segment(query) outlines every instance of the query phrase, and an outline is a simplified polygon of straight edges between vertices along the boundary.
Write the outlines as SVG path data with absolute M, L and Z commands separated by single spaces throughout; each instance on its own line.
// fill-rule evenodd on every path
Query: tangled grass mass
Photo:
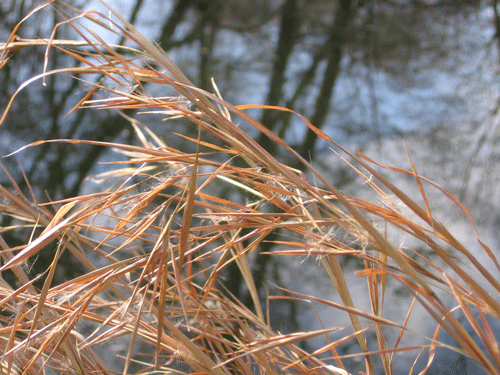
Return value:
M 114 373 L 187 374 L 324 374 L 345 375 L 355 373 L 349 366 L 355 356 L 366 374 L 392 374 L 399 354 L 408 352 L 423 364 L 418 371 L 423 374 L 430 368 L 438 347 L 473 358 L 488 374 L 500 374 L 500 350 L 490 321 L 500 319 L 500 285 L 496 277 L 434 217 L 425 189 L 438 189 L 474 223 L 466 208 L 445 188 L 419 175 L 408 154 L 408 170 L 380 165 L 359 152 L 347 151 L 302 117 L 305 125 L 340 153 L 339 163 L 350 163 L 364 185 L 379 196 L 373 202 L 345 194 L 280 138 L 247 114 L 250 109 L 270 108 L 262 105 L 231 105 L 221 97 L 214 82 L 213 94 L 194 87 L 170 58 L 111 7 L 107 15 L 97 12 L 81 12 L 62 2 L 48 1 L 32 11 L 18 26 L 29 21 L 31 15 L 46 6 L 55 6 L 62 20 L 56 27 L 72 27 L 79 40 L 62 40 L 52 37 L 28 40 L 17 37 L 17 27 L 1 46 L 0 70 L 9 63 L 9 58 L 20 49 L 45 47 L 47 60 L 52 53 L 65 54 L 78 61 L 77 67 L 42 72 L 18 89 L 53 74 L 70 74 L 90 87 L 72 111 L 111 109 L 128 118 L 138 144 L 120 144 L 77 139 L 42 140 L 19 149 L 19 153 L 47 142 L 100 145 L 120 155 L 120 160 L 110 162 L 111 170 L 95 176 L 96 192 L 46 204 L 24 194 L 6 168 L 2 168 L 12 185 L 0 187 L 0 214 L 13 216 L 15 225 L 0 229 L 1 272 L 13 271 L 15 283 L 0 282 L 0 373 L 110 374 Z M 288 290 L 277 298 L 327 305 L 334 314 L 347 316 L 351 327 L 330 327 L 304 332 L 281 333 L 272 328 L 269 303 L 274 297 L 258 289 L 252 275 L 251 259 L 265 241 L 274 241 L 271 257 L 315 258 L 319 273 L 324 271 L 336 301 Z M 191 150 L 180 150 L 166 142 L 137 119 L 152 116 L 198 127 L 198 137 L 183 134 L 183 125 L 175 136 L 191 143 Z M 405 287 L 411 301 L 397 322 L 385 317 L 384 302 L 390 282 Z M 251 307 L 234 298 L 224 287 L 220 274 L 232 263 L 236 263 L 252 301 Z M 302 165 L 301 171 L 283 164 L 257 143 L 243 130 L 247 125 L 263 133 Z M 53 282 L 62 252 L 69 252 L 87 272 L 58 284 Z M 33 277 L 22 264 L 56 243 L 54 259 L 44 273 Z M 422 307 L 435 327 L 433 336 L 423 338 L 407 326 L 417 305 Z M 392 230 L 403 231 L 440 261 L 431 261 L 417 250 L 403 249 L 386 234 Z M 418 188 L 421 196 L 411 197 L 390 182 L 386 174 L 407 174 Z M 20 247 L 6 242 L 2 236 L 21 227 L 37 233 Z M 126 39 L 127 47 L 108 44 L 88 26 L 92 24 Z M 345 274 L 355 272 L 357 284 L 364 283 L 365 295 L 354 294 Z M 299 344 L 314 337 L 324 345 L 308 353 Z M 149 95 L 145 85 L 163 86 L 168 96 L 156 97 Z M 490 249 L 478 239 L 479 246 L 500 272 L 498 261 Z M 458 343 L 454 348 L 439 341 L 439 332 L 446 332 Z M 340 259 L 355 258 L 358 269 L 345 267 Z M 338 349 L 348 342 L 357 352 L 345 354 Z M 415 346 L 403 345 L 403 337 L 415 337 Z M 369 310 L 360 310 L 358 300 L 369 300 Z M 4 125 L 14 94 L 0 121 Z M 123 111 L 134 110 L 139 116 L 129 117 Z M 330 335 L 343 329 L 340 340 Z M 232 194 L 222 194 L 222 187 L 231 188 Z M 441 296 L 452 296 L 452 305 Z M 269 236 L 278 229 L 278 239 Z M 464 321 L 473 329 L 465 330 Z

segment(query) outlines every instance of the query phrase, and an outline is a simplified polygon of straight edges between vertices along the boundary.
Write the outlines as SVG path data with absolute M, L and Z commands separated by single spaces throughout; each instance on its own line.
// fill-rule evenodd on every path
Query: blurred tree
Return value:
M 351 16 L 352 0 L 341 0 L 338 8 L 334 16 L 326 46 L 326 57 L 327 63 L 320 90 L 317 97 L 315 105 L 314 114 L 310 122 L 320 129 L 323 126 L 328 113 L 333 92 L 334 85 L 339 73 L 342 56 L 342 47 L 348 40 L 347 36 L 348 22 Z M 315 145 L 317 137 L 317 134 L 308 128 L 305 138 L 302 143 L 300 150 L 301 155 L 306 159 L 313 159 Z
M 496 37 L 500 37 L 500 15 L 498 9 L 498 0 L 493 0 L 493 8 L 495 17 L 494 19 L 496 32 L 495 35 Z
M 281 11 L 281 20 L 278 43 L 274 55 L 274 62 L 268 90 L 267 99 L 265 104 L 272 106 L 277 106 L 282 104 L 283 96 L 283 87 L 286 81 L 285 75 L 287 66 L 294 47 L 297 42 L 301 20 L 301 10 L 302 4 L 297 0 L 286 0 Z M 277 124 L 279 113 L 275 110 L 267 109 L 263 111 L 262 117 L 260 122 L 268 128 L 273 131 Z M 269 138 L 262 133 L 258 139 L 258 143 L 273 154 L 276 154 L 275 146 Z

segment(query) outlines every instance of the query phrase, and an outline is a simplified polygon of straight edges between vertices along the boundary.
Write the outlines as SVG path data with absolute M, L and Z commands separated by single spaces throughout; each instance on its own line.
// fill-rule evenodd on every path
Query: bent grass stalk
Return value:
M 488 374 L 500 374 L 500 352 L 487 316 L 500 319 L 499 283 L 453 235 L 433 216 L 423 183 L 439 189 L 473 221 L 467 210 L 448 190 L 419 175 L 409 156 L 409 171 L 380 165 L 359 152 L 348 152 L 301 116 L 307 126 L 359 164 L 372 178 L 353 165 L 362 180 L 380 197 L 380 201 L 372 202 L 344 194 L 286 143 L 244 112 L 251 108 L 289 109 L 256 105 L 236 106 L 224 101 L 214 85 L 215 95 L 195 87 L 168 56 L 109 7 L 110 17 L 97 12 L 81 12 L 61 2 L 48 1 L 31 13 L 52 4 L 63 18 L 56 28 L 70 26 L 83 40 L 56 40 L 53 33 L 48 39 L 25 40 L 15 36 L 20 24 L 29 22 L 29 16 L 22 20 L 6 43 L 1 44 L 0 69 L 18 49 L 45 46 L 47 53 L 43 72 L 19 88 L 52 74 L 69 73 L 93 87 L 68 114 L 78 110 L 135 109 L 139 115 L 157 114 L 176 122 L 180 117 L 198 126 L 198 138 L 178 134 L 195 145 L 192 153 L 169 146 L 138 120 L 127 116 L 139 143 L 135 145 L 67 139 L 34 142 L 16 152 L 48 142 L 97 145 L 111 148 L 124 156 L 112 171 L 94 177 L 107 187 L 96 193 L 43 204 L 25 195 L 4 167 L 12 188 L 0 186 L 1 214 L 14 217 L 15 227 L 2 228 L 2 232 L 24 228 L 45 228 L 41 234 L 18 247 L 10 247 L 0 235 L 2 270 L 12 269 L 18 281 L 15 289 L 3 281 L 0 286 L 0 307 L 7 313 L 0 316 L 0 372 L 36 374 L 51 368 L 60 373 L 112 374 L 97 347 L 127 338 L 128 348 L 120 372 L 129 373 L 133 364 L 145 372 L 218 374 L 341 374 L 351 373 L 346 361 L 354 355 L 363 359 L 366 374 L 376 374 L 375 361 L 379 361 L 386 374 L 393 374 L 396 353 L 417 351 L 416 360 L 427 352 L 429 358 L 421 373 L 429 369 L 438 346 L 459 352 L 477 361 Z M 284 295 L 268 298 L 321 304 L 349 317 L 351 331 L 333 342 L 330 334 L 346 327 L 323 327 L 315 331 L 281 334 L 272 329 L 264 310 L 251 270 L 249 256 L 277 229 L 283 233 L 272 256 L 318 256 L 340 303 L 282 288 Z M 235 124 L 240 120 L 264 133 L 304 165 L 305 174 L 278 161 Z M 253 310 L 231 297 L 219 284 L 220 273 L 232 262 L 236 262 L 252 298 Z M 433 252 L 451 271 L 445 270 L 415 251 L 411 256 L 390 241 L 375 221 L 404 232 Z M 59 246 L 40 290 L 36 289 L 21 265 L 57 240 Z M 402 284 L 414 298 L 400 323 L 383 316 L 389 282 Z M 342 265 L 339 256 L 357 258 L 364 269 L 356 271 L 359 278 L 366 278 L 369 310 L 360 309 L 346 274 L 354 271 Z M 86 268 L 86 273 L 58 285 L 52 285 L 61 252 L 68 251 Z M 421 305 L 436 322 L 435 334 L 424 341 L 407 326 L 416 306 Z M 381 169 L 413 176 L 421 197 L 411 198 L 382 175 Z M 123 37 L 136 47 L 110 46 L 81 22 L 83 18 Z M 78 67 L 47 71 L 47 59 L 52 48 L 79 61 Z M 214 194 L 217 184 L 225 184 L 252 197 L 246 202 Z M 178 93 L 172 97 L 151 97 L 144 89 L 146 84 L 164 85 Z M 296 344 L 312 338 L 323 338 L 327 343 L 309 354 Z M 483 346 L 479 346 L 454 313 L 460 310 Z M 458 342 L 455 348 L 438 341 L 439 331 L 444 330 Z M 337 349 L 348 342 L 359 348 L 355 354 L 340 354 Z M 329 233 L 333 226 L 355 239 L 346 241 Z M 420 341 L 410 346 L 401 346 L 403 336 L 413 335 Z M 151 349 L 142 357 L 134 353 L 137 342 Z M 94 327 L 86 337 L 77 332 L 77 324 Z M 477 239 L 498 270 L 498 263 L 491 250 Z M 413 220 L 400 209 L 401 204 L 419 220 Z M 442 300 L 442 296 L 453 296 L 453 307 Z M 0 119 L 3 124 L 15 94 Z M 465 265 L 474 270 L 481 280 L 473 277 Z M 108 80 L 114 83 L 114 89 L 103 83 Z M 309 181 L 314 179 L 321 183 L 321 188 Z M 155 61 L 157 70 L 145 61 Z M 246 166 L 233 162 L 241 158 Z M 392 330 L 395 340 L 386 338 Z

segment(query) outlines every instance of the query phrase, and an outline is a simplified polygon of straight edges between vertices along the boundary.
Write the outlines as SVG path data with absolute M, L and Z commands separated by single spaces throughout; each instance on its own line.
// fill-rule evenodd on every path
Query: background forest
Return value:
M 315 126 L 348 150 L 358 149 L 380 164 L 411 169 L 403 141 L 419 173 L 450 190 L 470 211 L 482 240 L 497 254 L 500 246 L 500 214 L 499 53 L 500 20 L 496 1 L 352 0 L 244 0 L 106 1 L 151 41 L 157 43 L 197 87 L 214 93 L 213 78 L 223 99 L 235 105 L 258 104 L 286 107 L 304 116 Z M 112 110 L 77 110 L 68 115 L 89 89 L 89 84 L 63 74 L 47 76 L 43 86 L 39 80 L 19 91 L 0 129 L 0 150 L 3 157 L 34 141 L 54 139 L 76 139 L 137 145 L 141 142 L 126 115 L 144 122 L 167 146 L 194 153 L 197 145 L 186 137 L 197 138 L 198 126 L 184 119 L 163 122 L 160 115 L 142 119 L 135 109 L 122 109 L 125 117 Z M 34 196 L 42 203 L 100 191 L 90 176 L 112 170 L 108 163 L 120 159 L 109 148 L 94 144 L 45 143 L 0 160 L 10 175 L 0 173 L 0 184 L 11 189 L 14 181 L 26 196 Z M 341 190 L 366 200 L 370 195 L 355 170 L 341 160 L 331 149 L 332 145 L 292 113 L 256 107 L 246 112 L 281 138 Z M 336 298 L 324 283 L 327 276 L 314 270 L 318 259 L 273 257 L 268 253 L 279 250 L 280 230 L 272 232 L 248 258 L 255 286 L 264 302 L 267 294 L 289 296 L 281 287 L 308 294 L 314 290 L 326 298 Z M 79 61 L 52 48 L 48 60 L 43 47 L 18 50 L 0 70 L 0 107 L 3 111 L 18 88 L 27 80 L 40 73 L 46 60 L 49 70 L 78 66 Z M 319 323 L 346 319 L 319 305 L 314 310 L 290 298 L 272 302 L 271 327 L 285 333 L 321 328 Z M 433 205 L 433 213 L 446 224 L 451 233 L 472 249 L 478 247 L 475 231 L 459 207 L 453 209 L 438 190 L 428 196 Z M 33 14 L 30 22 L 22 25 L 15 33 L 23 39 L 48 38 L 61 18 L 50 5 Z M 18 22 L 38 4 L 32 1 L 6 0 L 0 4 L 0 39 L 5 42 Z M 221 279 L 227 291 L 248 306 L 253 306 L 252 296 L 235 261 L 222 270 Z M 241 123 L 241 128 L 276 159 L 307 174 L 305 166 L 262 133 Z M 474 363 L 461 355 L 446 353 L 426 373 L 481 373 Z M 54 286 L 86 272 L 70 252 L 64 252 L 54 277 Z M 50 266 L 58 247 L 54 243 L 28 263 L 29 275 L 38 275 Z M 10 247 L 21 246 L 32 235 L 31 228 L 18 228 L 1 234 Z M 386 315 L 397 316 L 399 299 L 411 300 L 409 293 L 398 285 L 392 285 Z M 410 196 L 420 195 L 412 177 L 401 174 L 391 180 Z M 413 248 L 433 258 L 403 233 L 389 233 L 401 247 Z M 109 13 L 102 3 L 92 1 L 71 1 L 75 8 Z M 125 37 L 105 31 L 98 33 L 107 44 L 128 44 Z M 216 195 L 227 200 L 241 193 L 234 186 L 221 184 Z M 58 39 L 78 38 L 74 29 L 60 27 L 53 36 Z M 312 351 L 322 345 L 317 337 L 300 342 L 301 349 Z M 406 373 L 413 362 L 402 357 L 394 373 Z M 2 214 L 0 228 L 11 228 L 17 218 Z M 148 95 L 163 97 L 162 87 L 145 85 Z M 478 252 L 470 251 L 495 275 L 499 272 Z M 360 260 L 345 257 L 342 266 L 358 269 Z M 417 318 L 411 324 L 429 336 L 422 321 Z M 348 344 L 339 349 L 343 355 L 357 351 Z M 14 284 L 14 276 L 4 272 L 5 280 Z M 44 276 L 34 284 L 41 289 Z M 147 61 L 153 68 L 160 68 L 155 61 Z M 215 138 L 210 141 L 222 147 L 222 142 Z M 243 194 L 240 198 L 242 205 L 249 198 Z M 172 136 L 180 130 L 187 137 Z M 352 359 L 353 368 L 361 365 Z M 425 359 L 416 368 L 424 367 Z

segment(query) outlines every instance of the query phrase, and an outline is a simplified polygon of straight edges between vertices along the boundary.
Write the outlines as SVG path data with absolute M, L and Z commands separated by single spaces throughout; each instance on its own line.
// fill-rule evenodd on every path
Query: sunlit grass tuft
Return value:
M 72 110 L 133 109 L 139 114 L 129 122 L 139 142 L 135 145 L 70 139 L 34 142 L 17 152 L 49 142 L 101 145 L 121 154 L 123 162 L 113 162 L 113 170 L 93 177 L 101 191 L 47 204 L 38 203 L 35 196 L 26 196 L 6 170 L 12 187 L 0 186 L 1 214 L 13 216 L 16 225 L 1 231 L 43 228 L 43 233 L 13 248 L 0 237 L 2 271 L 13 270 L 18 283 L 11 286 L 2 280 L 0 287 L 0 372 L 37 374 L 52 368 L 58 373 L 101 374 L 113 373 L 101 350 L 116 342 L 128 349 L 118 361 L 124 374 L 140 367 L 144 373 L 255 374 L 348 374 L 348 356 L 336 351 L 347 343 L 353 344 L 367 374 L 376 374 L 375 362 L 392 375 L 397 352 L 410 352 L 429 360 L 422 373 L 429 367 L 438 346 L 457 351 L 477 361 L 488 374 L 500 374 L 500 351 L 487 317 L 500 319 L 499 281 L 434 217 L 424 189 L 429 186 L 440 190 L 471 219 L 469 213 L 448 190 L 419 175 L 409 156 L 409 171 L 382 166 L 358 152 L 348 152 L 303 117 L 303 123 L 354 161 L 362 183 L 379 195 L 379 200 L 368 201 L 344 194 L 281 139 L 245 113 L 245 109 L 270 107 L 254 105 L 235 106 L 223 100 L 214 84 L 214 95 L 194 86 L 168 56 L 111 8 L 109 16 L 96 12 L 80 12 L 63 3 L 47 1 L 59 11 L 62 21 L 57 27 L 72 27 L 82 40 L 18 39 L 15 29 L 7 43 L 1 44 L 1 68 L 18 49 L 42 46 L 79 60 L 80 67 L 46 71 L 26 83 L 57 73 L 69 73 L 93 87 Z M 350 330 L 338 326 L 282 335 L 271 328 L 268 309 L 252 275 L 250 256 L 278 229 L 281 233 L 271 256 L 318 258 L 318 274 L 325 271 L 337 302 L 291 290 L 272 298 L 321 303 L 349 317 Z M 184 151 L 166 143 L 137 119 L 150 113 L 171 120 L 183 118 L 199 128 L 198 136 L 178 133 L 194 147 Z M 254 303 L 250 308 L 232 297 L 219 282 L 220 273 L 231 263 L 236 262 Z M 244 132 L 239 122 L 263 132 L 303 165 L 304 173 L 281 163 Z M 389 282 L 402 285 L 414 299 L 398 322 L 389 320 L 383 312 Z M 43 286 L 37 290 L 22 264 L 53 243 L 58 243 L 54 259 L 42 276 Z M 70 252 L 87 272 L 56 286 L 52 283 L 62 252 Z M 418 334 L 407 327 L 416 305 L 423 306 L 436 325 L 435 335 L 422 342 Z M 417 252 L 409 254 L 385 236 L 393 228 L 404 232 L 440 259 L 439 265 Z M 384 177 L 380 170 L 412 176 L 421 196 L 411 198 Z M 355 272 L 359 279 L 366 281 L 366 295 L 353 294 L 346 274 L 354 271 L 339 262 L 345 256 L 354 257 L 363 268 Z M 84 19 L 125 38 L 132 47 L 109 46 L 80 20 Z M 320 337 L 326 343 L 312 353 L 305 352 L 298 343 Z M 145 85 L 164 85 L 173 96 L 150 97 Z M 438 332 L 445 331 L 458 343 L 454 349 L 438 342 Z M 456 316 L 460 310 L 483 346 L 479 345 Z M 234 199 L 219 194 L 223 185 L 239 192 Z M 417 345 L 402 346 L 402 336 L 415 335 Z M 499 270 L 500 266 L 490 249 L 478 240 L 487 255 Z M 334 342 L 329 335 L 342 329 L 345 335 Z M 359 310 L 361 300 L 369 300 L 369 310 Z M 453 307 L 440 298 L 445 295 L 454 297 Z M 0 120 L 5 118 L 15 94 Z

